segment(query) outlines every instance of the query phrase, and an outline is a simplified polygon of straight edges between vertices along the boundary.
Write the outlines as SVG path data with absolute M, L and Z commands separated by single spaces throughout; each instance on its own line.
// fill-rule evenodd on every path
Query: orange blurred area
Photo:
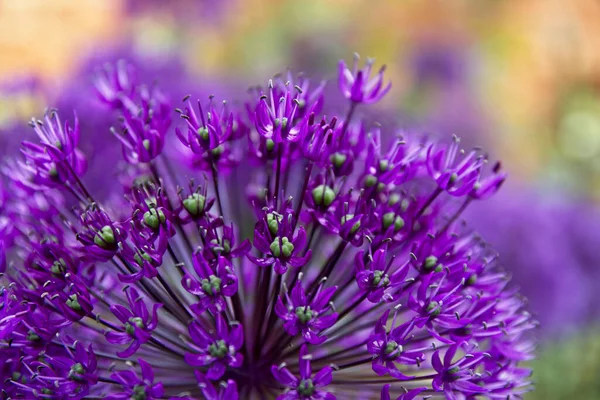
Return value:
M 0 76 L 38 74 L 44 78 L 60 77 L 68 71 L 70 65 L 81 55 L 91 50 L 98 42 L 115 40 L 121 33 L 122 8 L 119 0 L 74 0 L 2 0 L 0 5 Z

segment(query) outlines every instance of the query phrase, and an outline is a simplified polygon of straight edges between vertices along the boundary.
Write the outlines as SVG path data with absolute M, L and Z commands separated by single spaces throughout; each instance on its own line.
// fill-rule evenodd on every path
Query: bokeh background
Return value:
M 599 399 L 600 395 L 600 209 L 600 1 L 594 0 L 326 0 L 51 0 L 0 0 L 0 148 L 2 156 L 18 148 L 26 119 L 42 114 L 44 106 L 76 103 L 98 62 L 127 58 L 144 65 L 145 73 L 175 88 L 175 94 L 194 90 L 227 92 L 230 87 L 250 86 L 290 67 L 331 81 L 330 87 L 335 88 L 337 59 L 350 59 L 353 51 L 386 65 L 394 89 L 380 107 L 401 126 L 434 135 L 460 135 L 465 146 L 483 146 L 493 159 L 500 159 L 511 177 L 495 199 L 473 206 L 465 216 L 500 253 L 500 258 L 530 301 L 531 308 L 541 322 L 539 359 L 533 363 L 537 391 L 527 396 L 531 399 Z

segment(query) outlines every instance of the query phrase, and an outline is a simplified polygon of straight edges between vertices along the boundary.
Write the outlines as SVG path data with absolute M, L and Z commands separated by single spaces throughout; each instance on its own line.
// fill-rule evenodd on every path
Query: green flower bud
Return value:
M 270 246 L 270 249 L 273 256 L 277 258 L 281 256 L 282 252 L 284 257 L 290 257 L 294 249 L 294 245 L 290 242 L 288 238 L 286 237 L 281 238 L 277 237 L 273 241 Z
M 373 287 L 381 286 L 385 287 L 385 286 L 389 285 L 390 281 L 388 275 L 383 272 L 385 271 L 377 270 L 376 270 L 373 277 L 372 284 Z
M 215 245 L 212 249 L 213 253 L 217 255 L 222 253 L 225 254 L 229 253 L 231 249 L 230 241 L 225 239 L 221 244 L 217 239 L 212 239 L 210 243 L 214 245 Z
M 183 200 L 183 205 L 186 211 L 192 216 L 196 217 L 200 215 L 204 210 L 206 199 L 204 196 L 198 193 L 193 193 Z
M 224 152 L 224 148 L 223 145 L 220 145 L 215 148 L 211 150 L 211 153 L 213 157 L 218 157 Z
M 209 352 L 212 357 L 219 358 L 223 358 L 227 355 L 228 351 L 228 349 L 224 341 L 223 340 L 219 340 L 209 346 Z
M 141 317 L 133 317 L 129 319 L 129 322 L 133 324 L 138 327 L 138 328 L 143 329 L 146 327 L 144 322 Z
M 403 212 L 407 210 L 410 204 L 411 203 L 407 200 L 409 199 L 403 199 L 401 203 L 401 209 Z
M 59 259 L 60 260 L 55 261 L 51 267 L 51 271 L 53 275 L 58 276 L 63 276 L 66 272 L 66 264 L 63 258 Z
M 301 306 L 296 308 L 295 313 L 298 318 L 302 324 L 305 324 L 313 318 L 313 312 L 310 307 L 311 306 L 307 306 L 305 307 Z
M 391 194 L 388 201 L 388 205 L 392 206 L 396 204 L 400 201 L 401 198 L 399 194 L 395 193 Z
M 385 160 L 380 160 L 379 167 L 380 171 L 383 172 L 387 171 L 389 167 L 389 161 Z
M 198 127 L 197 133 L 200 138 L 205 141 L 209 140 L 209 133 L 207 128 L 205 127 L 200 127 L 199 129 Z
M 449 369 L 448 370 L 448 374 L 453 375 L 459 373 L 460 369 L 460 367 L 459 366 L 455 366 Z
M 426 312 L 430 313 L 430 317 L 434 318 L 440 315 L 441 313 L 441 308 L 439 307 L 439 303 L 435 301 L 433 301 L 429 303 L 426 309 Z
M 288 122 L 288 118 L 285 117 L 281 119 L 277 118 L 275 119 L 274 124 L 275 127 L 279 127 L 280 125 L 284 130 L 287 126 Z
M 396 232 L 400 230 L 404 227 L 405 223 L 404 219 L 400 216 L 396 216 L 394 220 L 394 229 Z
M 395 213 L 393 212 L 389 212 L 383 215 L 383 227 L 384 229 L 388 229 L 394 222 L 395 217 Z
M 431 255 L 426 258 L 424 263 L 423 266 L 425 270 L 430 270 L 434 268 L 437 264 L 438 260 L 436 256 Z
M 106 225 L 99 231 L 98 231 L 94 237 L 94 243 L 98 246 L 104 249 L 108 248 L 115 244 L 115 237 L 113 229 L 110 226 Z
M 372 187 L 376 185 L 378 181 L 378 179 L 376 176 L 369 174 L 370 175 L 366 175 L 364 181 L 364 185 L 367 187 Z
M 304 397 L 309 397 L 313 395 L 315 391 L 315 388 L 313 383 L 311 379 L 303 379 L 297 387 L 297 393 Z
M 144 262 L 144 260 L 150 262 L 152 261 L 152 257 L 147 253 L 142 251 L 139 253 L 135 253 L 134 255 L 134 259 L 137 263 L 139 266 L 143 266 Z
M 48 171 L 48 173 L 49 177 L 53 180 L 57 180 L 59 176 L 57 168 L 54 166 L 52 166 Z
M 477 275 L 475 274 L 471 274 L 467 280 L 466 279 L 465 285 L 470 286 L 474 285 L 477 281 Z
M 149 209 L 151 210 L 145 212 L 143 216 L 144 223 L 149 227 L 153 229 L 158 229 L 159 226 L 167 220 L 162 210 L 158 210 L 154 208 Z
M 80 380 L 83 378 L 79 377 L 85 373 L 85 371 L 82 364 L 80 363 L 76 363 L 70 368 L 69 377 L 74 380 Z
M 41 338 L 40 336 L 35 333 L 35 331 L 31 330 L 29 330 L 27 336 L 27 340 L 33 342 L 39 341 Z
M 349 221 L 354 218 L 354 215 L 352 214 L 348 214 L 343 217 L 342 216 L 341 223 L 342 225 L 346 224 Z M 350 231 L 351 234 L 353 234 L 357 232 L 361 225 L 361 221 L 359 219 L 353 226 Z
M 449 184 L 451 184 L 455 183 L 458 179 L 458 175 L 456 173 L 452 173 L 449 179 Z
M 78 297 L 77 294 L 72 294 L 74 295 L 70 295 L 66 302 L 66 305 L 70 308 L 75 311 L 80 311 L 83 309 L 78 301 Z
M 222 279 L 214 275 L 210 275 L 208 279 L 202 279 L 201 284 L 202 289 L 206 294 L 210 295 L 214 295 L 220 293 L 221 289 L 221 287 Z
M 135 385 L 133 389 L 133 393 L 131 397 L 130 396 L 130 400 L 145 400 L 147 399 L 146 390 L 145 386 L 141 385 Z
M 334 166 L 334 167 L 339 168 L 344 164 L 347 159 L 347 155 L 340 153 L 335 153 L 330 156 L 330 160 Z
M 278 231 L 278 227 L 280 221 L 281 222 L 283 218 L 283 216 L 279 214 L 273 213 L 268 213 L 266 217 L 269 230 L 272 235 L 276 235 Z
M 398 343 L 392 340 L 387 343 L 384 351 L 386 355 L 389 355 L 393 353 L 400 347 L 401 347 Z
M 312 192 L 313 199 L 315 203 L 319 206 L 323 205 L 328 207 L 332 204 L 335 199 L 336 195 L 333 189 L 326 185 L 321 184 L 314 188 Z
M 266 142 L 266 149 L 268 152 L 272 152 L 274 150 L 275 144 L 273 140 L 271 139 L 267 139 Z

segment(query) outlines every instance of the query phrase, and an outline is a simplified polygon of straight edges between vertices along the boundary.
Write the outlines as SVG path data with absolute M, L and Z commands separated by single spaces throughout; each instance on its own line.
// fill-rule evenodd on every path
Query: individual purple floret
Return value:
M 201 252 L 197 252 L 194 256 L 192 260 L 194 270 L 198 278 L 186 271 L 182 279 L 182 286 L 189 292 L 199 297 L 199 302 L 191 306 L 192 310 L 201 315 L 207 310 L 218 314 L 226 308 L 226 297 L 231 297 L 237 293 L 238 289 L 238 280 L 234 272 L 231 264 L 225 257 L 219 257 L 218 261 L 214 270 L 206 259 L 204 259 Z
M 336 321 L 338 314 L 334 312 L 323 315 L 332 308 L 330 301 L 335 293 L 336 287 L 330 287 L 324 290 L 322 286 L 312 300 L 308 299 L 304 288 L 301 282 L 298 282 L 291 292 L 291 296 L 286 293 L 287 307 L 285 306 L 282 297 L 279 298 L 275 306 L 275 311 L 279 317 L 285 321 L 284 328 L 289 335 L 295 336 L 301 333 L 305 340 L 310 344 L 317 345 L 326 341 L 327 337 L 318 335 L 324 330 L 331 327 Z
M 222 381 L 215 387 L 203 374 L 198 371 L 195 371 L 195 375 L 198 381 L 198 385 L 203 395 L 206 400 L 239 400 L 237 385 L 233 380 Z
M 235 368 L 241 366 L 243 361 L 243 356 L 239 351 L 243 342 L 243 333 L 242 326 L 237 324 L 229 328 L 226 322 L 221 314 L 217 314 L 216 318 L 214 335 L 210 333 L 197 323 L 189 325 L 190 335 L 193 342 L 189 345 L 196 353 L 186 353 L 185 358 L 186 362 L 195 367 L 208 367 L 206 375 L 208 379 L 214 380 L 222 377 L 227 367 Z
M 77 176 L 82 175 L 86 169 L 86 161 L 82 154 L 77 148 L 79 140 L 79 125 L 76 115 L 74 119 L 74 125 L 72 129 L 67 121 L 63 126 L 56 110 L 48 110 L 43 121 L 33 119 L 30 123 L 40 140 L 39 144 L 26 141 L 22 143 L 22 151 L 28 163 L 36 175 L 37 183 L 51 186 L 68 182 L 77 188 Z
M 139 399 L 150 400 L 161 399 L 164 395 L 164 389 L 162 383 L 154 383 L 154 373 L 152 367 L 142 359 L 137 360 L 141 370 L 141 378 L 134 372 L 130 370 L 122 370 L 111 374 L 111 378 L 122 386 L 123 391 L 109 395 L 106 399 L 111 400 Z
M 126 358 L 130 357 L 145 343 L 151 339 L 153 330 L 158 326 L 157 311 L 163 304 L 157 303 L 153 304 L 152 309 L 152 315 L 149 314 L 147 307 L 143 300 L 135 289 L 129 288 L 126 292 L 127 299 L 129 303 L 129 309 L 123 306 L 116 304 L 110 307 L 111 311 L 124 326 L 124 331 L 120 332 L 110 331 L 106 333 L 106 338 L 108 342 L 119 345 L 128 344 L 130 345 L 124 350 L 116 353 L 118 357 Z
M 355 103 L 371 104 L 379 101 L 391 88 L 391 82 L 384 86 L 384 75 L 385 67 L 384 65 L 372 79 L 370 76 L 374 59 L 368 59 L 364 68 L 358 69 L 359 56 L 355 53 L 352 71 L 348 68 L 342 59 L 339 63 L 339 86 L 340 90 L 345 97 Z
M 258 250 L 264 254 L 264 257 L 255 257 L 248 254 L 248 258 L 255 264 L 260 267 L 266 267 L 273 266 L 274 270 L 277 274 L 283 274 L 288 270 L 288 266 L 299 268 L 305 265 L 309 260 L 312 254 L 311 250 L 304 251 L 307 241 L 306 232 L 302 227 L 294 234 L 294 227 L 292 223 L 293 215 L 288 209 L 283 215 L 276 212 L 266 213 L 263 221 L 258 222 L 254 234 L 254 245 Z
M 414 323 L 410 321 L 395 327 L 397 314 L 395 314 L 389 332 L 386 328 L 390 310 L 386 310 L 377 323 L 373 334 L 369 337 L 367 347 L 368 351 L 372 354 L 372 368 L 375 373 L 381 376 L 388 375 L 400 380 L 409 380 L 414 377 L 408 377 L 398 368 L 397 364 L 406 365 L 417 365 L 424 361 L 424 351 L 405 349 L 406 345 L 411 343 L 411 333 L 414 327 Z
M 479 363 L 486 355 L 482 353 L 473 353 L 463 347 L 467 345 L 462 342 L 457 342 L 451 346 L 446 350 L 442 361 L 440 357 L 440 351 L 436 351 L 432 357 L 431 363 L 437 373 L 432 384 L 433 388 L 440 391 L 443 391 L 447 399 L 458 399 L 467 396 L 484 395 L 487 391 L 486 385 L 479 385 L 473 382 L 473 367 Z M 454 361 L 457 351 L 462 348 L 466 351 L 465 355 L 459 357 L 459 361 Z
M 337 397 L 330 392 L 321 389 L 328 386 L 332 381 L 332 368 L 328 366 L 324 367 L 313 376 L 312 372 L 311 363 L 312 356 L 308 352 L 307 345 L 302 345 L 299 354 L 298 362 L 299 378 L 293 374 L 285 365 L 273 365 L 271 368 L 272 373 L 277 381 L 289 389 L 286 393 L 277 397 L 278 400 L 333 400 Z

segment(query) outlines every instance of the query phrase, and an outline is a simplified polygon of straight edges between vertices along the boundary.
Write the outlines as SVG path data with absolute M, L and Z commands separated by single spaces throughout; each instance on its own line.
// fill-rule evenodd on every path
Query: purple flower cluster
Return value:
M 114 115 L 113 127 L 128 165 L 124 178 L 108 181 L 109 202 L 95 195 L 96 188 L 84 183 L 85 157 L 78 147 L 78 136 L 87 134 L 76 121 L 62 124 L 55 109 L 48 111 L 44 121 L 32 121 L 40 143 L 23 143 L 24 161 L 9 162 L 0 194 L 0 285 L 0 378 L 4 398 L 254 399 L 315 400 L 444 396 L 450 399 L 519 397 L 531 389 L 528 370 L 519 364 L 533 357 L 532 330 L 536 324 L 496 263 L 496 254 L 458 220 L 471 202 L 491 196 L 506 178 L 498 166 L 488 169 L 486 157 L 477 151 L 463 152 L 456 137 L 447 145 L 413 135 L 397 135 L 389 147 L 382 145 L 382 128 L 359 119 L 364 106 L 379 101 L 389 89 L 382 70 L 370 79 L 371 59 L 363 69 L 340 67 L 339 88 L 348 101 L 347 117 L 323 116 L 323 84 L 314 85 L 304 77 L 273 78 L 266 89 L 255 88 L 241 110 L 226 103 L 218 107 L 213 97 L 195 106 L 185 97 L 182 108 L 173 108 L 161 90 L 136 82 L 133 69 L 124 61 L 101 69 L 95 82 L 98 97 Z M 181 142 L 179 147 L 167 152 L 169 139 Z M 172 113 L 180 114 L 181 123 L 173 128 Z

